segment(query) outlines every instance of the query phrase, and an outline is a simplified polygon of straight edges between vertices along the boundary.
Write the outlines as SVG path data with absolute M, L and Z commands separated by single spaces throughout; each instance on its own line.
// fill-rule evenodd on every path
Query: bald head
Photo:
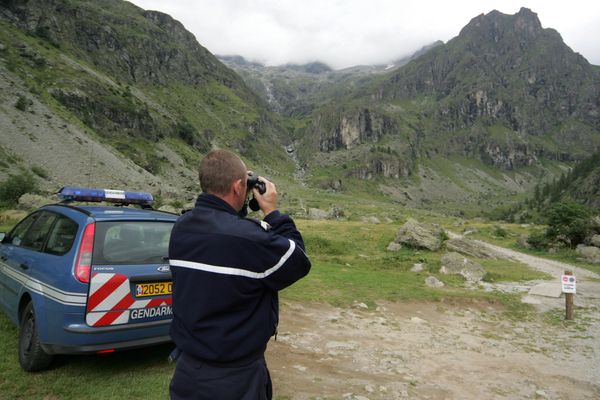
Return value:
M 207 193 L 223 195 L 227 194 L 231 189 L 231 184 L 235 181 L 242 179 L 244 183 L 247 178 L 247 170 L 245 165 L 241 159 L 234 153 L 224 150 L 213 150 L 206 155 L 200 164 L 199 171 L 199 178 L 202 191 Z

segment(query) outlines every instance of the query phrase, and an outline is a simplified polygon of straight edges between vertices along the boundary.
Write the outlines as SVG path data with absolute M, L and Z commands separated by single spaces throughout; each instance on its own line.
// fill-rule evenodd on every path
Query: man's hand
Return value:
M 255 186 L 252 190 L 254 197 L 257 201 L 262 212 L 266 216 L 277 209 L 277 194 L 275 185 L 271 182 L 265 178 L 259 176 L 259 180 L 265 183 L 266 189 L 265 193 L 261 195 L 257 188 Z

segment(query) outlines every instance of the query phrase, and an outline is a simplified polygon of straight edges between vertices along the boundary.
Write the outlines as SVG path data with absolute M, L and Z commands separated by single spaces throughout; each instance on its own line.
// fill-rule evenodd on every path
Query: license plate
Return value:
M 146 283 L 136 284 L 136 297 L 160 296 L 163 295 L 172 295 L 172 282 L 155 282 L 153 283 Z

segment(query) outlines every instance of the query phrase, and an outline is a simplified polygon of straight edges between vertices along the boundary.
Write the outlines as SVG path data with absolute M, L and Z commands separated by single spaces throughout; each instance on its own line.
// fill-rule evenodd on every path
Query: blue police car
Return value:
M 167 331 L 172 317 L 171 302 L 172 282 L 167 258 L 170 233 L 178 215 L 151 210 L 152 197 L 150 193 L 68 187 L 63 187 L 58 194 L 62 203 L 43 206 L 23 219 L 9 233 L 0 233 L 0 307 L 19 328 L 19 343 L 18 347 L 20 366 L 27 371 L 38 371 L 48 367 L 54 354 L 104 353 L 156 344 L 171 341 Z M 114 202 L 116 205 L 76 205 L 76 202 L 102 202 Z

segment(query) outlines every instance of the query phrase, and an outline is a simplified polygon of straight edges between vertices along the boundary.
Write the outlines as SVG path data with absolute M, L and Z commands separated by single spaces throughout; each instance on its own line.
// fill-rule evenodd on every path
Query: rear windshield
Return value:
M 93 256 L 93 265 L 140 264 L 163 263 L 167 260 L 170 235 L 173 226 L 173 222 L 141 221 L 117 221 L 113 222 L 97 222 L 95 236 Z

